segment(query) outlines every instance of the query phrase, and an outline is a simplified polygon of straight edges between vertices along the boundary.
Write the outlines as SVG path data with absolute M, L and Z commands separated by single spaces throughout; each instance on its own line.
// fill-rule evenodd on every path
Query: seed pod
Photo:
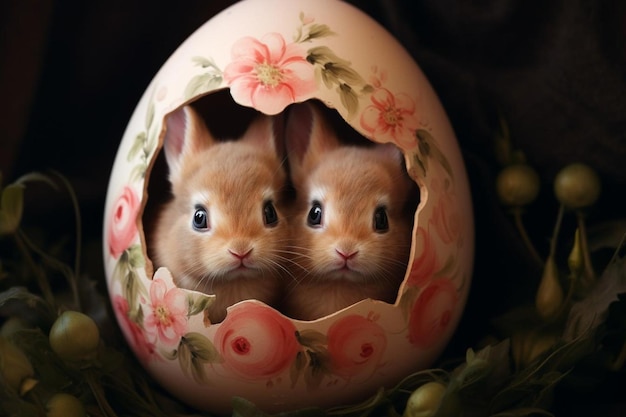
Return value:
M 556 197 L 562 204 L 571 209 L 581 209 L 593 205 L 599 196 L 601 188 L 601 184 L 598 176 L 594 170 L 584 164 L 578 163 L 574 163 L 563 168 L 557 175 L 554 182 L 554 189 Z
M 86 417 L 87 415 L 84 405 L 79 399 L 72 395 L 64 393 L 58 393 L 50 398 L 46 405 L 46 417 Z
M 90 317 L 82 313 L 74 311 L 64 311 L 57 319 L 54 323 L 50 331 L 49 336 L 50 345 L 53 351 L 62 359 L 71 362 L 93 359 L 96 356 L 100 338 L 98 327 Z
M 0 337 L 0 373 L 6 385 L 21 395 L 25 394 L 36 385 L 37 381 L 33 378 L 34 374 L 34 370 L 29 360 L 23 352 L 11 342 L 4 337 Z
M 402 417 L 429 417 L 434 415 L 440 407 L 443 396 L 446 390 L 446 386 L 442 383 L 433 381 L 423 384 L 412 393 L 409 398 L 404 412 Z
M 581 243 L 580 230 L 577 228 L 575 232 L 574 244 L 570 253 L 568 257 L 568 265 L 570 272 L 573 276 L 578 276 L 583 273 L 584 267 L 584 257 L 582 251 Z
M 564 295 L 559 280 L 558 268 L 552 256 L 550 256 L 546 261 L 543 273 L 536 296 L 535 303 L 537 311 L 542 318 L 547 319 L 554 318 L 559 312 L 563 303 Z
M 540 184 L 539 176 L 530 165 L 522 164 L 514 164 L 503 169 L 498 175 L 496 182 L 497 195 L 502 203 L 508 206 L 520 207 L 528 204 L 535 200 L 539 192 Z

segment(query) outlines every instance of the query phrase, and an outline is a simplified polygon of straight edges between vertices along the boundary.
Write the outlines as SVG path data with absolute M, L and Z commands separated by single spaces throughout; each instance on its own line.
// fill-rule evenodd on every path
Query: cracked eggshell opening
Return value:
M 269 413 L 314 406 L 327 407 L 353 403 L 374 395 L 381 386 L 391 387 L 408 375 L 431 365 L 448 343 L 462 314 L 471 281 L 474 238 L 473 219 L 468 180 L 458 144 L 442 105 L 419 67 L 395 39 L 372 19 L 351 5 L 335 0 L 250 0 L 239 2 L 209 20 L 187 39 L 164 64 L 146 90 L 128 124 L 113 165 L 107 194 L 104 222 L 104 260 L 109 293 L 116 317 L 129 345 L 145 369 L 172 394 L 194 407 L 218 413 L 229 413 L 232 396 L 244 397 Z M 347 124 L 365 138 L 380 143 L 391 142 L 402 149 L 409 174 L 420 187 L 420 202 L 415 214 L 411 252 L 406 273 L 394 304 L 367 299 L 326 317 L 310 322 L 293 320 L 259 301 L 251 300 L 232 305 L 224 322 L 210 325 L 203 314 L 212 296 L 177 288 L 167 268 L 153 269 L 147 254 L 144 215 L 159 154 L 167 115 L 182 105 L 226 94 L 232 104 L 275 115 L 290 104 L 315 98 L 336 111 Z M 228 109 L 227 105 L 212 109 L 217 114 Z

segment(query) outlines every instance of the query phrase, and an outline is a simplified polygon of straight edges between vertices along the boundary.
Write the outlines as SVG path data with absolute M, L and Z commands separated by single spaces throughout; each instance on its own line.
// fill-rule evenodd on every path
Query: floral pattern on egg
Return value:
M 356 13 L 351 6 L 327 0 L 319 3 L 300 1 L 308 10 L 291 15 L 293 24 L 282 23 L 284 30 L 233 30 L 238 34 L 224 37 L 223 52 L 213 54 L 199 38 L 197 47 L 187 49 L 175 58 L 176 71 L 157 76 L 142 100 L 123 142 L 116 164 L 124 167 L 110 184 L 108 208 L 105 212 L 104 254 L 113 309 L 124 335 L 139 360 L 161 382 L 190 403 L 206 409 L 227 410 L 229 393 L 240 393 L 238 387 L 248 387 L 248 397 L 270 412 L 291 409 L 308 397 L 318 405 L 337 405 L 346 393 L 369 389 L 373 395 L 382 376 L 397 375 L 396 382 L 415 366 L 402 366 L 397 359 L 424 364 L 419 355 L 430 358 L 441 349 L 456 325 L 463 306 L 469 281 L 467 254 L 472 244 L 472 228 L 467 226 L 465 180 L 462 166 L 448 157 L 456 151 L 454 139 L 442 138 L 435 113 L 425 103 L 433 99 L 420 81 L 403 88 L 397 82 L 397 67 L 369 52 L 367 65 L 354 59 L 355 49 L 341 44 L 342 28 L 317 16 L 334 7 L 342 8 L 342 13 Z M 394 143 L 404 151 L 409 174 L 425 192 L 416 217 L 410 265 L 394 306 L 365 301 L 329 317 L 313 322 L 298 322 L 257 301 L 244 301 L 231 307 L 223 323 L 211 324 L 204 315 L 214 296 L 177 288 L 168 270 L 160 268 L 149 277 L 139 222 L 144 197 L 141 193 L 158 149 L 165 116 L 180 105 L 222 88 L 228 88 L 234 102 L 268 114 L 277 114 L 290 104 L 316 98 L 334 106 L 349 124 L 372 141 Z M 242 2 L 239 9 L 261 7 L 261 0 Z

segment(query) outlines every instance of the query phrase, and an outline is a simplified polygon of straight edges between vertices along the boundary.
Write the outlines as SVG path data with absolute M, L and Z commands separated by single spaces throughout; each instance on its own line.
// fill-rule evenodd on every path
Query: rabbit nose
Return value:
M 228 252 L 238 259 L 241 260 L 245 259 L 252 251 L 252 248 L 251 248 L 246 251 L 243 251 L 228 249 Z
M 358 254 L 358 250 L 357 250 L 350 252 L 344 251 L 339 249 L 335 249 L 338 254 L 346 261 L 353 258 Z

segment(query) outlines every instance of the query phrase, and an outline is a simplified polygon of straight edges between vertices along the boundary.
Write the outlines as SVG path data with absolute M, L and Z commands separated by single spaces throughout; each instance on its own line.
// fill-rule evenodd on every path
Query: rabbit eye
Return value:
M 278 222 L 278 216 L 274 206 L 272 202 L 270 201 L 269 201 L 264 204 L 263 208 L 264 224 L 267 226 L 271 227 L 275 226 Z
M 201 206 L 197 206 L 196 205 L 192 223 L 194 229 L 198 231 L 205 231 L 209 229 L 208 214 L 207 209 Z
M 308 214 L 307 223 L 310 227 L 320 227 L 322 223 L 322 218 L 323 210 L 320 202 L 314 201 L 310 210 Z
M 382 233 L 387 232 L 389 228 L 388 219 L 385 207 L 381 206 L 377 207 L 374 213 L 373 224 L 374 222 L 374 230 L 378 233 Z

